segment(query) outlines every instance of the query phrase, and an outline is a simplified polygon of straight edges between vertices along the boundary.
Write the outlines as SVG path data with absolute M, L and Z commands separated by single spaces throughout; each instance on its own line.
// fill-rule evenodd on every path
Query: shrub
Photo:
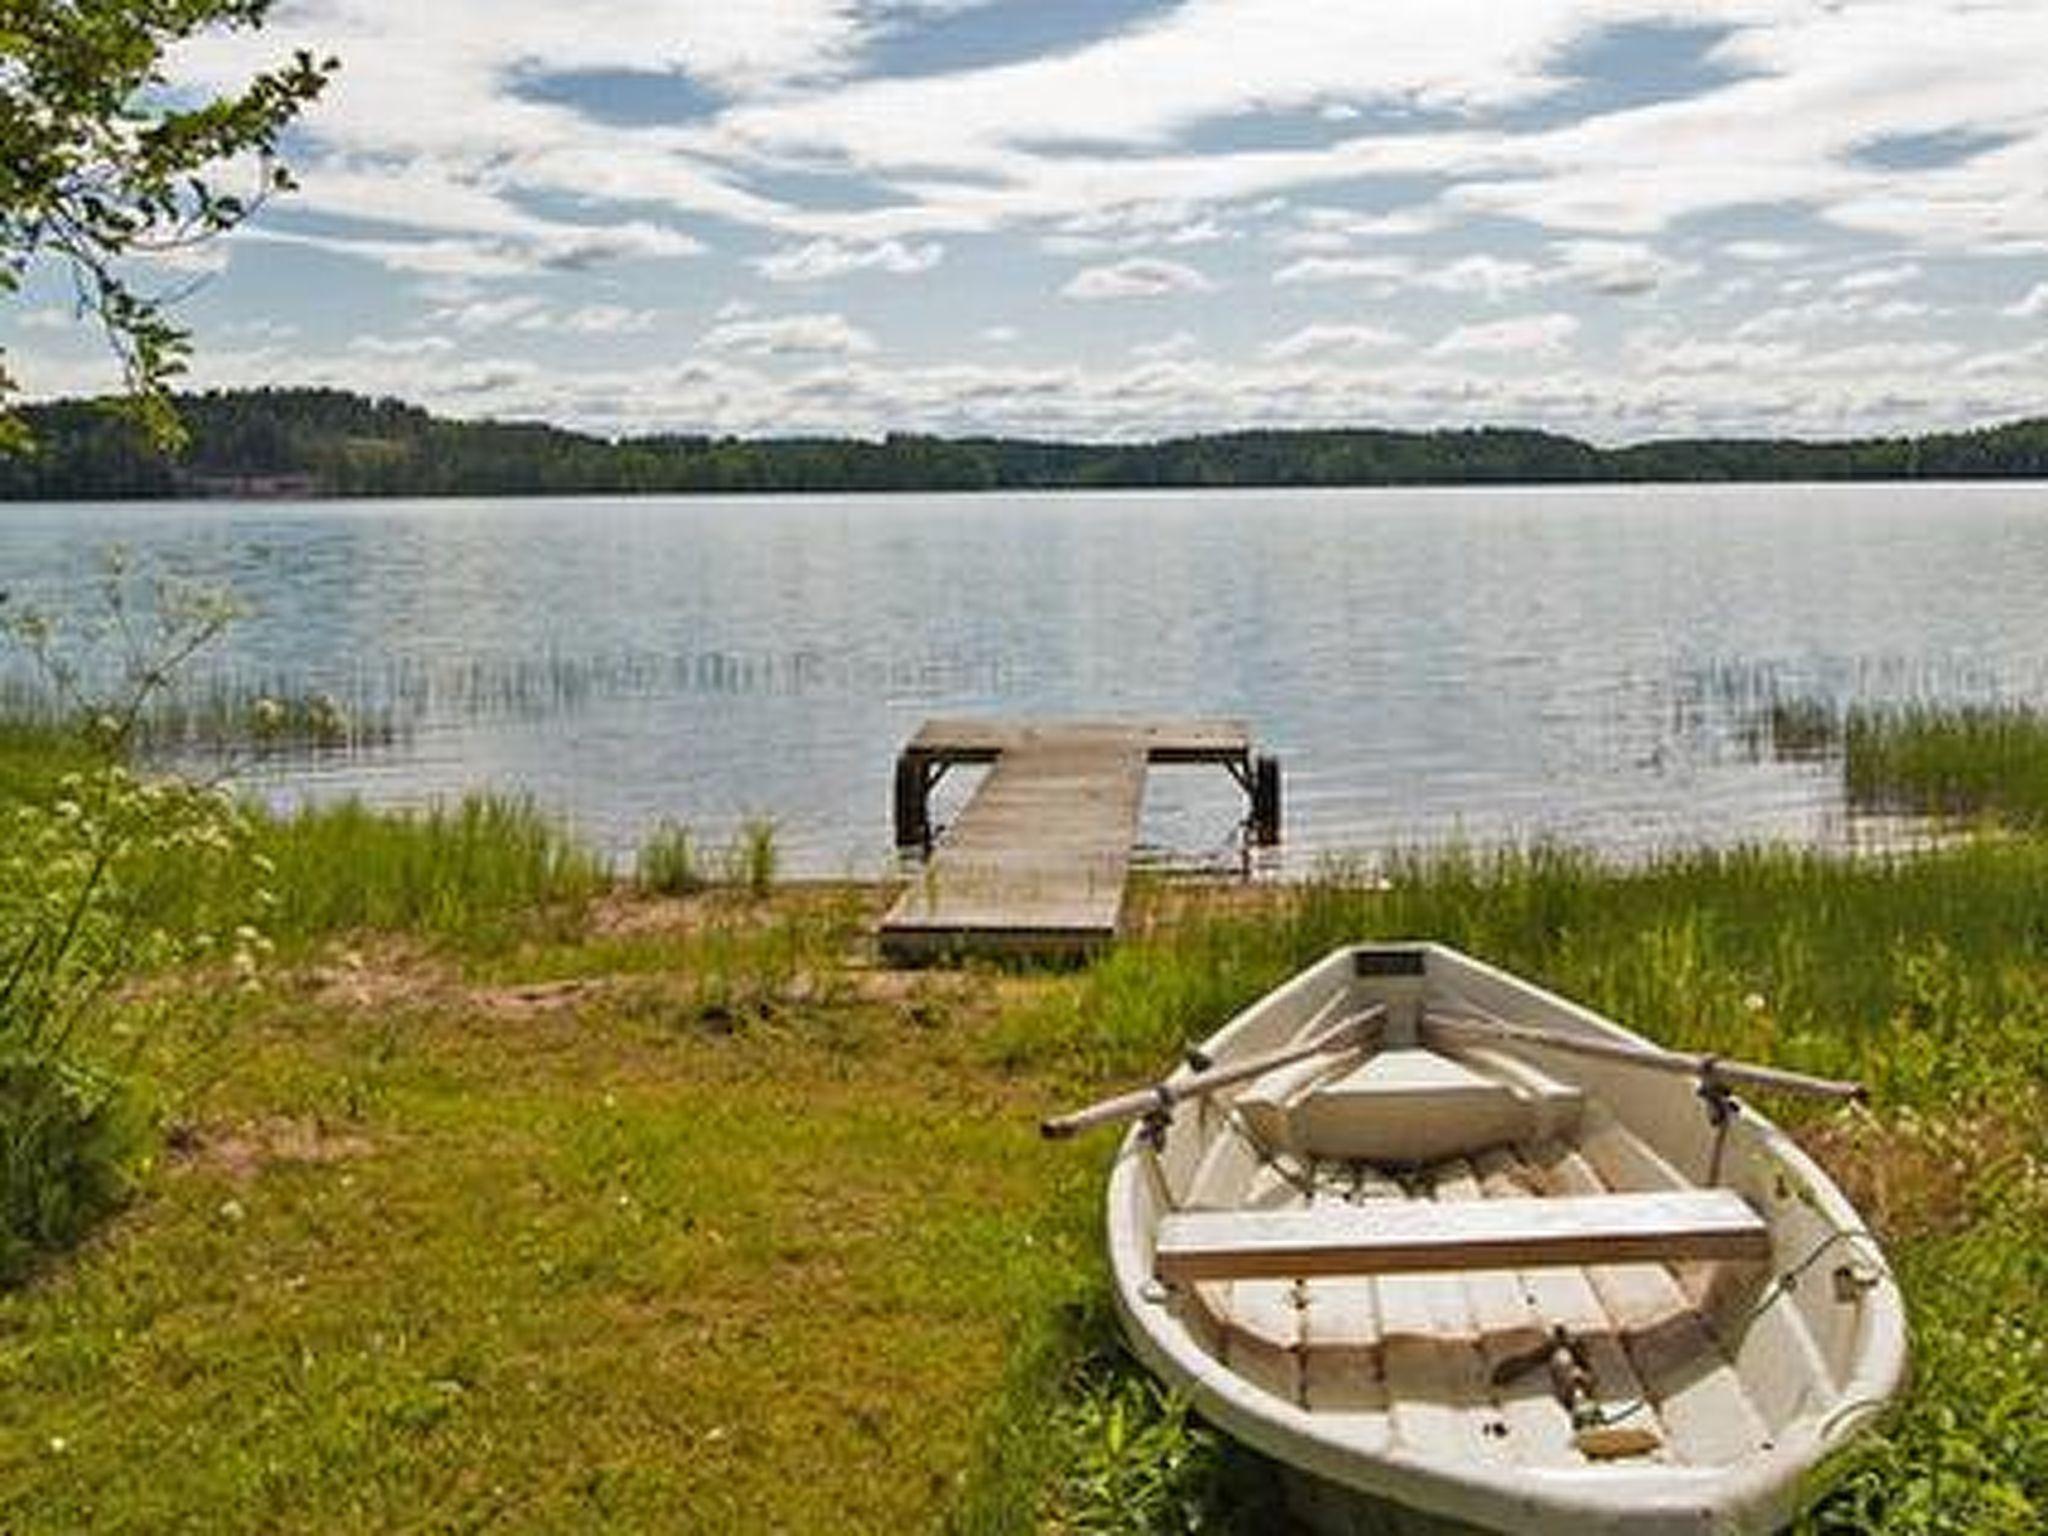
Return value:
M 135 723 L 181 662 L 219 633 L 232 613 L 227 604 L 157 584 L 146 622 L 133 613 L 126 566 L 110 558 L 103 595 L 108 617 L 74 646 L 69 631 L 42 615 L 16 610 L 0 613 L 0 634 L 26 652 L 80 725 L 68 734 L 11 732 L 0 802 L 0 1284 L 19 1277 L 36 1252 L 73 1241 L 125 1194 L 140 1136 L 128 1072 L 147 1042 L 146 1007 L 123 999 L 123 988 L 141 973 L 191 960 L 225 961 L 237 977 L 250 978 L 267 943 L 247 917 L 269 895 L 243 876 L 251 830 L 248 817 L 223 790 L 174 778 L 143 779 L 126 764 Z M 94 635 L 119 637 L 124 694 L 110 701 L 91 697 L 92 680 L 108 670 L 89 653 Z
M 69 1246 L 125 1200 L 141 1132 L 131 1096 L 117 1080 L 48 1054 L 0 1057 L 0 1286 L 22 1280 L 41 1252 Z

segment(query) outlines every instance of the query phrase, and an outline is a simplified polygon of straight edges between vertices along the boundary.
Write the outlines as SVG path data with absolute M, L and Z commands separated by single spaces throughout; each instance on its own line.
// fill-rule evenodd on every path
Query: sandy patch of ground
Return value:
M 375 1144 L 356 1132 L 334 1130 L 315 1118 L 278 1116 L 243 1125 L 174 1128 L 166 1142 L 174 1167 L 224 1171 L 238 1182 L 247 1183 L 267 1167 L 282 1165 L 325 1165 L 355 1160 L 375 1153 Z

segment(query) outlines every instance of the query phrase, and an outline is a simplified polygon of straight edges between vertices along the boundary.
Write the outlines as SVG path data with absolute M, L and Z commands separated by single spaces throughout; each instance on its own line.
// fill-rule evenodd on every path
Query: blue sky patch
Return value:
M 510 94 L 522 100 L 566 107 L 596 123 L 625 128 L 681 125 L 712 118 L 725 104 L 725 99 L 679 72 L 649 72 L 622 70 L 543 72 L 536 69 L 518 73 L 511 82 Z
M 1549 72 L 1566 83 L 1564 88 L 1535 105 L 1507 115 L 1511 126 L 1533 129 L 1553 127 L 1611 113 L 1693 99 L 1747 77 L 1712 52 L 1736 32 L 1732 27 L 1659 23 L 1633 23 L 1601 29 L 1578 40 L 1550 63 Z
M 1952 129 L 1934 132 L 1886 135 L 1857 146 L 1852 157 L 1856 163 L 1886 170 L 1921 170 L 1940 169 L 1962 164 L 1978 156 L 2015 142 L 2016 136 L 1963 129 Z
M 999 0 L 933 16 L 902 12 L 870 45 L 864 57 L 865 73 L 896 78 L 928 77 L 1031 61 L 1050 55 L 1069 53 L 1143 25 L 1174 10 L 1180 0 Z

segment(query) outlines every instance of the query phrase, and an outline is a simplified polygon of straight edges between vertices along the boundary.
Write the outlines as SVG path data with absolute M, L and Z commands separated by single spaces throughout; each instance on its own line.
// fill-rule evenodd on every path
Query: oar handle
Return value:
M 1066 1139 L 1098 1126 L 1128 1120 L 1154 1112 L 1169 1113 L 1176 1105 L 1296 1062 L 1365 1045 L 1378 1036 L 1376 1026 L 1385 1018 L 1385 1006 L 1376 1004 L 1341 1020 L 1313 1040 L 1185 1076 L 1170 1077 L 1147 1088 L 1134 1090 L 1041 1122 L 1041 1134 L 1048 1139 Z
M 1062 1116 L 1051 1117 L 1041 1122 L 1040 1132 L 1047 1140 L 1067 1139 L 1104 1124 L 1122 1122 L 1158 1110 L 1170 1110 L 1175 1101 L 1162 1085 L 1155 1085 L 1110 1098 Z
M 1703 1084 L 1761 1089 L 1840 1101 L 1865 1102 L 1869 1096 L 1862 1083 L 1827 1078 L 1711 1055 L 1682 1052 L 1650 1045 L 1633 1045 L 1513 1023 L 1495 1018 L 1428 1013 L 1422 1024 L 1423 1037 L 1532 1046 L 1700 1079 Z

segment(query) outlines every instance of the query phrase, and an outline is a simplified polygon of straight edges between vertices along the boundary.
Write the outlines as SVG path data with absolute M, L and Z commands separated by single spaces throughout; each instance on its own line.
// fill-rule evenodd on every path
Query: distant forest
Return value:
M 191 444 L 177 459 L 150 449 L 131 425 L 92 401 L 63 401 L 21 409 L 39 444 L 32 456 L 0 457 L 0 500 L 38 500 L 234 496 L 392 496 L 1320 486 L 1684 481 L 1689 482 L 2048 477 L 2048 417 L 1966 432 L 1829 442 L 1763 439 L 1666 440 L 1607 450 L 1556 433 L 1496 428 L 1410 432 L 1371 429 L 1243 431 L 1129 444 L 891 435 L 878 441 L 838 438 L 743 439 L 681 434 L 608 439 L 538 423 L 447 421 L 401 401 L 328 390 L 270 389 L 189 395 L 177 401 Z

